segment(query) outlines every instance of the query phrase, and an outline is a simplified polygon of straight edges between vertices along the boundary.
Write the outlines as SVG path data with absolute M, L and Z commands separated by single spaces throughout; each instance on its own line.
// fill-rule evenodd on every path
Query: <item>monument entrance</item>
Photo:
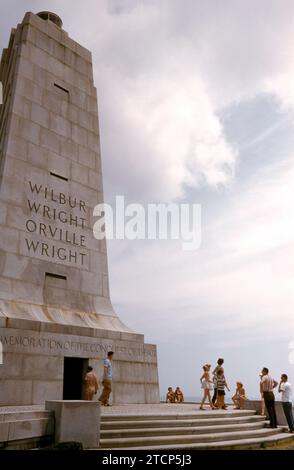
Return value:
M 83 399 L 83 383 L 87 368 L 88 364 L 88 359 L 78 358 L 64 357 L 64 366 L 63 389 L 63 400 L 79 400 Z

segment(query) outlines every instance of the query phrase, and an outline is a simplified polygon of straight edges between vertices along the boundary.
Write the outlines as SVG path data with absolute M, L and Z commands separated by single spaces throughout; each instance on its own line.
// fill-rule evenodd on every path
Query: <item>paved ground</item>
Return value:
M 116 415 L 123 414 L 134 415 L 143 414 L 141 415 L 157 414 L 161 415 L 174 413 L 179 414 L 195 413 L 197 416 L 203 414 L 203 411 L 199 410 L 199 404 L 195 403 L 179 404 L 168 404 L 163 403 L 159 404 L 133 404 L 115 405 L 107 407 L 103 406 L 101 407 L 101 411 L 102 415 Z M 226 414 L 226 410 L 211 410 L 209 406 L 205 406 L 205 413 L 209 413 L 213 416 L 216 412 L 221 412 Z M 235 411 L 233 406 L 229 406 L 228 411 L 233 412 Z M 236 410 L 237 413 L 240 410 Z
M 133 415 L 140 414 L 144 415 L 153 414 L 169 414 L 173 413 L 178 414 L 195 413 L 200 416 L 204 411 L 199 410 L 199 404 L 196 403 L 172 404 L 159 403 L 161 404 L 126 404 L 109 406 L 109 407 L 102 406 L 101 411 L 102 415 L 107 415 L 128 414 Z M 39 411 L 46 409 L 43 405 L 27 405 L 25 406 L 12 406 L 0 407 L 0 414 L 10 412 Z M 225 414 L 226 410 L 211 410 L 209 406 L 205 406 L 205 412 L 212 415 L 217 412 L 221 412 Z M 234 411 L 233 406 L 229 405 L 227 410 L 231 412 Z

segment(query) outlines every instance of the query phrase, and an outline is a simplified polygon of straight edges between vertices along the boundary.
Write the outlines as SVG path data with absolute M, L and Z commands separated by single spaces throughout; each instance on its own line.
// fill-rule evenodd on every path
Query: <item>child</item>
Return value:
M 172 387 L 168 387 L 168 391 L 166 395 L 166 403 L 175 403 L 175 393 L 172 389 Z
M 235 405 L 235 409 L 242 409 L 244 402 L 247 398 L 246 395 L 245 390 L 242 383 L 241 382 L 237 382 L 236 385 L 237 386 L 235 394 L 232 398 L 233 401 Z
M 217 374 L 218 370 L 223 370 L 224 372 L 223 363 L 224 365 L 224 360 L 223 358 L 219 358 L 217 362 L 217 366 L 215 368 L 212 373 L 213 374 L 214 392 L 212 399 L 212 403 L 215 404 L 217 396 L 217 384 L 216 386 L 217 380 Z
M 180 387 L 177 387 L 175 391 L 175 399 L 176 401 L 181 403 L 184 402 L 184 398 L 183 393 L 180 389 Z
M 225 402 L 225 389 L 226 387 L 228 391 L 230 391 L 226 382 L 226 380 L 224 376 L 224 372 L 221 368 L 217 373 L 217 378 L 216 382 L 217 390 L 217 398 L 216 402 L 215 407 L 219 409 L 226 409 Z

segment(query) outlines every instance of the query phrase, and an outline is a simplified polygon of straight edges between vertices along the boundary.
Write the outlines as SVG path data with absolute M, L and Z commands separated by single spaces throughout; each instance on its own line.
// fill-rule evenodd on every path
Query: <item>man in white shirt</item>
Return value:
M 292 389 L 291 385 L 288 381 L 288 376 L 282 373 L 278 391 L 282 394 L 282 403 L 284 412 L 289 428 L 289 432 L 292 433 L 294 432 L 294 422 L 292 408 Z

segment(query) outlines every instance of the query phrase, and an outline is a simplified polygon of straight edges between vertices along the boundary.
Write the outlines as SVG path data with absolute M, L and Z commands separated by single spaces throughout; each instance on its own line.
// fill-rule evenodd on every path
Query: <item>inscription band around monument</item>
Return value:
M 145 348 L 140 345 L 132 347 L 128 346 L 120 346 L 118 341 L 113 342 L 101 339 L 92 339 L 87 337 L 86 341 L 77 336 L 58 335 L 42 334 L 32 333 L 23 335 L 16 331 L 12 331 L 7 334 L 7 331 L 0 329 L 0 340 L 3 346 L 4 352 L 20 352 L 24 350 L 30 349 L 30 353 L 46 353 L 51 352 L 55 355 L 74 355 L 78 353 L 81 356 L 88 357 L 89 353 L 93 357 L 103 357 L 108 350 L 112 349 L 122 357 L 125 355 L 135 358 L 136 356 L 142 360 L 143 358 L 152 360 L 156 355 L 152 349 Z

